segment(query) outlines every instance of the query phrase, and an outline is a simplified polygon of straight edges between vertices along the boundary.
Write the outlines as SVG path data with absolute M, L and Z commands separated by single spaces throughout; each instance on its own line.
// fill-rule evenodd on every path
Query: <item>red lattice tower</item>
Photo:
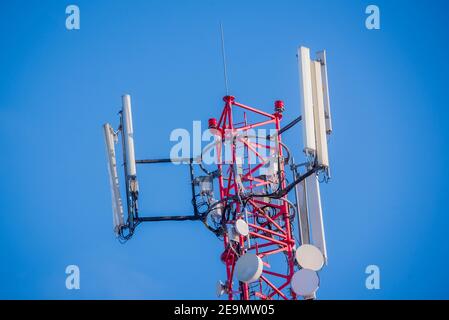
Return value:
M 231 226 L 235 224 L 238 214 L 244 215 L 249 229 L 249 236 L 238 235 L 238 240 L 230 238 L 229 233 L 224 233 L 223 237 L 225 249 L 221 257 L 226 266 L 227 281 L 225 285 L 229 300 L 238 299 L 296 299 L 296 295 L 290 288 L 290 281 L 295 271 L 295 241 L 293 237 L 291 215 L 287 196 L 277 199 L 267 197 L 267 193 L 260 196 L 246 197 L 243 203 L 238 195 L 253 194 L 259 190 L 275 185 L 282 189 L 286 187 L 283 148 L 279 132 L 283 109 L 283 101 L 275 101 L 275 112 L 270 114 L 237 102 L 233 96 L 224 96 L 225 106 L 218 121 L 214 119 L 209 119 L 209 126 L 221 134 L 222 141 L 229 139 L 230 135 L 243 146 L 244 159 L 238 164 L 237 159 L 243 153 L 238 149 L 235 143 L 230 144 L 232 161 L 227 163 L 218 158 L 218 168 L 221 173 L 218 179 L 220 196 L 221 200 L 230 210 L 224 210 L 227 225 Z M 235 267 L 238 257 L 247 253 L 253 253 L 263 260 L 263 272 L 256 282 L 249 283 L 238 282 L 235 273 Z M 277 184 L 260 177 L 259 170 L 267 164 L 267 155 L 277 158 Z M 271 129 L 271 139 L 252 141 L 245 134 L 249 129 Z M 249 125 L 247 119 L 253 116 L 267 118 Z M 243 120 L 237 123 L 235 119 L 237 108 L 242 110 Z M 217 155 L 221 155 L 222 150 L 217 147 Z M 266 150 L 265 156 L 259 151 Z M 230 212 L 238 213 L 232 216 Z

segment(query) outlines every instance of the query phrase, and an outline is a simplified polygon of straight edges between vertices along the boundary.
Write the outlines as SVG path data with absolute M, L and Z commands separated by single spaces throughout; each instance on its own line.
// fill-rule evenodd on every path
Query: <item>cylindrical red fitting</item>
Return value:
M 217 119 L 215 118 L 210 118 L 208 121 L 208 125 L 209 129 L 216 129 L 218 124 Z
M 285 110 L 284 107 L 284 102 L 282 100 L 278 100 L 276 101 L 275 102 L 275 111 L 278 112 L 283 112 Z
M 235 101 L 235 97 L 233 96 L 228 96 L 230 95 L 226 96 L 222 99 L 226 102 L 231 103 L 233 103 Z

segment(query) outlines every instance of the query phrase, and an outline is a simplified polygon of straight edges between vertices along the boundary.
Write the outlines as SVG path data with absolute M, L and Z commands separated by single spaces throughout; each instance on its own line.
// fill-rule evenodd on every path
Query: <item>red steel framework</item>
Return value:
M 220 197 L 222 201 L 236 212 L 245 214 L 249 229 L 249 237 L 240 235 L 238 241 L 231 239 L 228 233 L 223 233 L 224 251 L 220 257 L 226 266 L 227 280 L 225 284 L 228 300 L 241 299 L 245 300 L 254 299 L 261 299 L 265 300 L 276 299 L 296 299 L 296 295 L 290 288 L 290 282 L 295 270 L 295 241 L 293 235 L 291 216 L 287 195 L 279 199 L 272 199 L 265 196 L 246 198 L 245 203 L 238 200 L 238 194 L 254 194 L 255 190 L 265 187 L 271 183 L 257 175 L 259 171 L 266 163 L 267 159 L 260 151 L 266 149 L 269 155 L 274 155 L 278 158 L 278 187 L 285 188 L 286 184 L 283 149 L 279 132 L 284 106 L 282 101 L 275 101 L 275 112 L 270 114 L 255 108 L 237 102 L 233 96 L 224 96 L 225 106 L 218 121 L 214 119 L 209 119 L 209 127 L 218 130 L 223 142 L 230 133 L 241 143 L 244 149 L 244 161 L 240 164 L 238 181 L 236 181 L 237 150 L 235 143 L 231 143 L 232 161 L 226 163 L 218 159 L 218 169 L 222 173 L 218 178 Z M 238 281 L 235 274 L 235 267 L 238 257 L 249 252 L 256 254 L 263 262 L 263 272 L 257 281 L 249 284 Z M 249 129 L 270 128 L 277 133 L 269 139 L 260 139 L 256 142 L 248 140 L 245 134 Z M 243 109 L 243 121 L 235 122 L 235 108 Z M 249 125 L 247 119 L 254 115 L 267 119 Z M 235 215 L 227 217 L 226 224 L 233 225 L 237 219 Z M 221 147 L 217 147 L 217 156 L 221 157 Z M 249 161 L 251 156 L 257 157 L 253 161 Z M 272 260 L 278 263 L 271 264 Z

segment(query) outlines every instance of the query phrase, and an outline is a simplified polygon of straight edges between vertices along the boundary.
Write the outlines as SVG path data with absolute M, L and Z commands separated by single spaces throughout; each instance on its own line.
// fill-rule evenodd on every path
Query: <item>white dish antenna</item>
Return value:
M 131 99 L 130 95 L 126 94 L 122 96 L 122 105 L 123 127 L 123 133 L 124 141 L 126 152 L 126 169 L 128 177 L 135 177 L 136 173 L 135 152 L 134 147 L 133 128 L 131 106 Z
M 310 296 L 314 296 L 315 292 L 318 290 L 320 281 L 318 276 L 316 272 L 312 270 L 306 269 L 301 269 L 296 272 L 293 276 L 291 280 L 291 286 L 293 291 L 297 294 L 306 298 L 309 298 Z
M 112 128 L 108 123 L 103 126 L 104 130 L 105 142 L 108 161 L 108 169 L 110 185 L 112 201 L 113 215 L 113 224 L 115 233 L 118 234 L 121 228 L 124 224 L 124 218 L 122 202 L 119 186 L 119 180 L 117 172 L 116 158 L 115 149 L 116 137 L 117 137 Z
M 246 237 L 249 233 L 249 227 L 247 223 L 242 219 L 237 219 L 235 223 L 235 229 L 238 234 Z
M 324 259 L 323 255 L 320 250 L 316 247 L 312 245 L 308 244 L 304 244 L 299 247 L 296 251 L 295 256 L 298 263 L 302 268 L 317 271 L 321 270 L 324 264 Z
M 260 257 L 255 254 L 251 253 L 246 253 L 238 259 L 235 265 L 235 270 L 237 279 L 242 282 L 247 283 L 251 283 L 257 281 L 261 275 L 263 271 L 263 263 Z

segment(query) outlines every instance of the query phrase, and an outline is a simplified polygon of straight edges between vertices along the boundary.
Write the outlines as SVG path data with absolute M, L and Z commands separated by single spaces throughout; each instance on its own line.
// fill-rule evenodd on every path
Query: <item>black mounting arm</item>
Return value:
M 193 167 L 195 158 L 177 158 L 175 159 L 165 158 L 162 159 L 152 159 L 136 160 L 136 164 L 148 164 L 171 163 L 176 163 L 189 164 L 190 170 L 191 187 L 192 195 L 192 202 L 194 214 L 192 215 L 185 215 L 165 216 L 143 217 L 138 217 L 137 222 L 149 222 L 172 221 L 194 221 L 203 219 L 203 216 L 199 214 L 197 206 L 195 204 L 194 172 Z

